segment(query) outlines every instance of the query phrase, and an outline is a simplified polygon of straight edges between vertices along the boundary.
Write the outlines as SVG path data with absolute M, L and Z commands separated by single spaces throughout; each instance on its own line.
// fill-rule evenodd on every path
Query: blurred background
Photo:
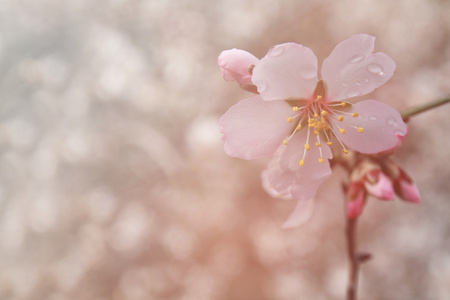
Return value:
M 247 300 L 344 299 L 347 278 L 347 260 L 345 251 L 343 201 L 339 188 L 344 174 L 338 170 L 322 187 L 316 199 L 316 209 L 309 223 L 295 230 L 282 230 L 280 226 L 293 209 L 295 203 L 270 198 L 261 188 L 260 174 L 268 161 L 242 161 L 225 155 L 218 124 L 219 117 L 232 105 L 250 95 L 235 84 L 223 81 L 217 62 L 217 55 L 224 49 L 240 48 L 262 57 L 272 45 L 290 41 L 310 47 L 322 62 L 339 42 L 359 32 L 377 36 L 375 50 L 385 52 L 397 62 L 397 71 L 388 83 L 367 97 L 383 101 L 400 110 L 450 95 L 450 2 L 443 0 L 356 1 L 188 0 L 0 0 L 0 240 L 0 299 L 167 300 Z M 393 158 L 411 174 L 421 191 L 422 204 L 416 205 L 400 201 L 386 202 L 370 199 L 359 228 L 360 249 L 373 253 L 374 258 L 362 267 L 360 299 L 450 299 L 450 226 L 449 105 L 419 115 L 410 121 L 410 136 Z

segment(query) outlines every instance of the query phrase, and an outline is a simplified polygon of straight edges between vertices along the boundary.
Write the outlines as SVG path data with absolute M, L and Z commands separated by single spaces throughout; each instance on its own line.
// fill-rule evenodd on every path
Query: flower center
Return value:
M 298 132 L 304 128 L 307 130 L 306 143 L 305 141 L 302 159 L 299 161 L 299 165 L 303 166 L 307 155 L 307 151 L 311 149 L 311 145 L 318 147 L 319 153 L 319 162 L 323 164 L 324 160 L 322 152 L 322 143 L 325 143 L 329 146 L 333 145 L 331 139 L 333 135 L 341 146 L 344 153 L 348 154 L 349 152 L 340 138 L 340 135 L 346 134 L 346 130 L 342 125 L 347 118 L 358 118 L 359 114 L 356 112 L 351 113 L 347 111 L 353 106 L 348 102 L 325 102 L 320 94 L 315 96 L 314 100 L 308 101 L 299 101 L 297 102 L 304 105 L 296 106 L 292 106 L 292 110 L 297 113 L 287 119 L 287 123 L 294 123 L 295 126 L 290 136 L 283 140 L 283 144 L 287 145 L 290 139 Z M 356 127 L 346 123 L 347 126 L 353 128 L 360 133 L 364 132 L 363 127 Z

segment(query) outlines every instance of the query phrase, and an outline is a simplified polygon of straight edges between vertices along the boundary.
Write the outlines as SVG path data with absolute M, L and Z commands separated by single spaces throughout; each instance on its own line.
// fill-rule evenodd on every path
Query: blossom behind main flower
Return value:
M 309 48 L 293 43 L 286 43 L 272 47 L 266 56 L 259 61 L 252 56 L 245 56 L 235 49 L 222 52 L 219 61 L 225 79 L 238 81 L 242 84 L 241 76 L 251 75 L 251 81 L 258 91 L 258 95 L 241 101 L 232 107 L 221 117 L 220 121 L 226 153 L 231 156 L 246 159 L 253 159 L 263 157 L 271 157 L 267 172 L 267 180 L 272 188 L 282 197 L 291 197 L 299 201 L 311 201 L 322 182 L 331 175 L 329 160 L 333 157 L 330 146 L 337 143 L 345 154 L 348 148 L 364 153 L 373 154 L 396 148 L 408 131 L 399 112 L 387 105 L 374 100 L 365 100 L 353 105 L 345 99 L 369 93 L 386 82 L 392 75 L 395 69 L 395 63 L 385 53 L 373 53 L 375 37 L 360 33 L 338 44 L 327 59 L 323 62 L 320 81 L 317 74 L 317 58 Z M 294 219 L 303 220 L 302 211 L 296 209 L 297 214 L 290 218 L 289 227 L 297 225 Z M 235 66 L 238 60 L 243 63 L 238 65 L 239 72 L 234 72 L 234 78 L 228 75 L 233 71 L 222 66 Z M 246 76 L 246 89 L 251 91 L 252 87 Z M 248 74 L 241 75 L 243 70 L 248 70 Z M 235 56 L 230 51 L 240 54 Z

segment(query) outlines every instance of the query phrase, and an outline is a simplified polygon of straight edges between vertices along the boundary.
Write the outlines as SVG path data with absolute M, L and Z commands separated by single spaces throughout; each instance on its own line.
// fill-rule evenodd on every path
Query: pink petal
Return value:
M 332 100 L 339 100 L 367 94 L 371 92 L 376 88 L 382 85 L 391 78 L 396 67 L 395 63 L 389 56 L 384 53 L 380 52 L 373 54 L 375 37 L 364 34 L 357 34 L 337 45 L 328 58 L 324 60 L 322 67 L 321 73 L 327 89 L 327 97 Z
M 218 58 L 218 63 L 222 71 L 223 78 L 227 81 L 235 81 L 242 85 L 243 87 L 249 85 L 253 85 L 251 79 L 250 66 L 258 63 L 259 59 L 254 56 L 248 52 L 243 50 L 235 49 L 226 50 L 221 53 Z
M 372 154 L 389 150 L 395 147 L 401 142 L 403 137 L 407 134 L 407 127 L 398 111 L 388 105 L 375 100 L 365 100 L 353 105 L 349 111 L 350 115 L 345 114 L 343 122 L 335 121 L 333 127 L 337 134 L 340 140 L 350 148 L 361 153 Z M 336 124 L 346 130 L 345 134 L 340 134 Z M 359 117 L 352 117 L 351 114 L 355 112 L 359 113 Z M 363 128 L 364 132 L 357 132 L 359 127 Z
M 287 146 L 283 145 L 276 151 L 270 162 L 267 170 L 269 175 L 269 180 L 275 190 L 283 196 L 290 195 L 295 199 L 301 201 L 306 201 L 313 198 L 322 182 L 331 175 L 331 169 L 328 160 L 332 158 L 332 154 L 330 148 L 324 144 L 322 147 L 322 156 L 325 162 L 319 163 L 320 152 L 318 147 L 314 146 L 314 142 L 312 137 L 310 142 L 311 148 L 306 154 L 304 161 L 304 165 L 300 167 L 299 162 L 303 156 L 303 151 L 306 140 L 306 135 L 307 129 L 305 128 L 296 134 L 289 142 Z
M 286 43 L 272 47 L 268 53 L 254 68 L 252 80 L 264 100 L 282 100 L 290 98 L 306 98 L 312 96 L 318 80 L 317 75 L 317 59 L 311 49 L 295 43 Z
M 262 185 L 265 190 L 268 194 L 274 198 L 279 198 L 285 200 L 292 200 L 292 199 L 291 195 L 285 195 L 283 196 L 275 190 L 269 181 L 269 175 L 267 170 L 264 170 L 261 175 L 262 183 Z
M 366 180 L 364 183 L 364 185 L 367 191 L 373 196 L 383 200 L 394 200 L 395 198 L 395 194 L 393 185 L 389 178 L 383 173 L 378 170 L 373 170 L 378 172 L 377 173 L 377 182 L 372 184 L 372 183 Z
M 258 158 L 271 156 L 282 143 L 284 138 L 291 132 L 294 126 L 286 121 L 293 113 L 291 106 L 283 101 L 267 102 L 262 100 L 260 96 L 256 96 L 241 101 L 229 109 L 220 119 L 221 129 L 225 143 L 225 152 L 231 156 L 249 160 Z
M 304 224 L 311 218 L 313 211 L 314 206 L 314 202 L 312 198 L 308 200 L 304 200 L 298 201 L 296 206 L 294 210 L 285 222 L 283 223 L 282 228 L 286 229 L 293 228 L 297 227 Z

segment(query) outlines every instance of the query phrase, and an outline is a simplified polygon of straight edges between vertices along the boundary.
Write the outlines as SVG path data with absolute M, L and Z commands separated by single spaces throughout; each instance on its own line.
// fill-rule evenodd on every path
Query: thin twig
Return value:
M 401 114 L 404 120 L 406 121 L 412 116 L 428 110 L 439 106 L 444 104 L 448 102 L 450 102 L 450 97 L 441 99 L 422 105 L 421 105 L 407 109 L 403 112 Z

